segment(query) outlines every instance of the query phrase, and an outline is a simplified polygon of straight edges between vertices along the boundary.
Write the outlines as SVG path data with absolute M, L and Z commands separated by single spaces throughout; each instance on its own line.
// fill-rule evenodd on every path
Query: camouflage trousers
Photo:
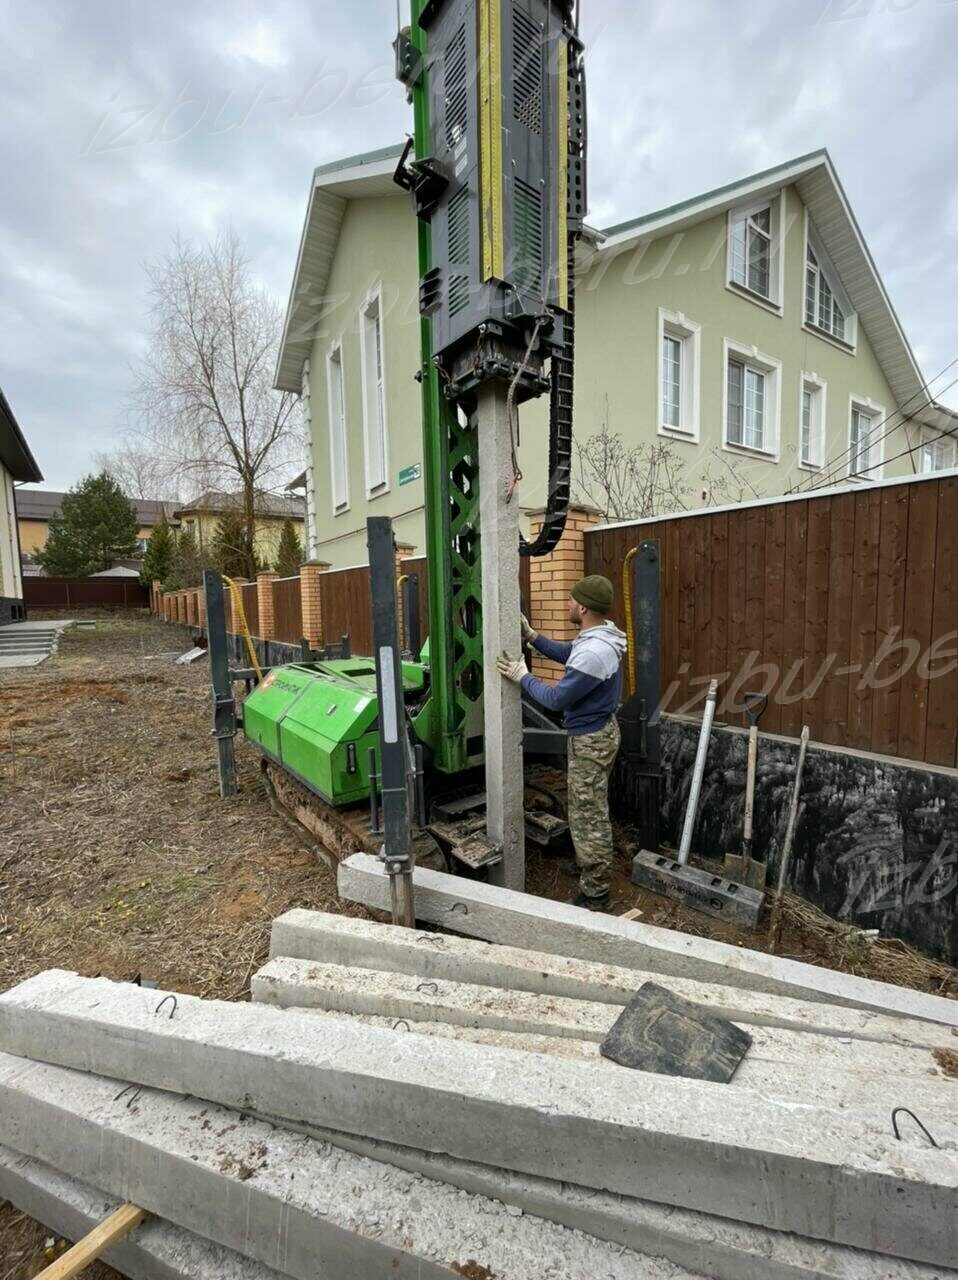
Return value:
M 609 778 L 620 744 L 620 730 L 614 714 L 603 728 L 592 733 L 568 737 L 568 818 L 580 875 L 580 891 L 591 897 L 604 896 L 609 892 L 613 862 L 613 843 L 608 801 Z

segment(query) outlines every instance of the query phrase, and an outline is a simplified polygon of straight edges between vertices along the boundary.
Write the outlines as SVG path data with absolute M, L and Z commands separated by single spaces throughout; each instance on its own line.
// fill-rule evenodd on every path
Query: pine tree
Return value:
M 283 524 L 277 552 L 275 569 L 281 577 L 290 577 L 298 575 L 303 561 L 302 547 L 293 521 L 287 517 Z
M 51 519 L 46 547 L 35 556 L 47 574 L 53 576 L 79 577 L 112 567 L 115 560 L 136 555 L 139 525 L 134 509 L 123 495 L 115 480 L 104 472 L 99 475 L 85 477 L 64 496 L 60 515 Z
M 185 589 L 199 586 L 202 581 L 203 564 L 197 542 L 191 531 L 183 529 L 177 538 L 174 559 L 174 569 L 178 584 L 177 589 Z
M 253 579 L 258 567 L 255 556 L 249 546 L 246 526 L 242 513 L 237 510 L 225 512 L 218 521 L 207 557 L 210 567 L 230 577 Z
M 164 515 L 154 529 L 147 546 L 141 570 L 141 582 L 148 587 L 155 580 L 159 580 L 167 590 L 168 582 L 176 551 L 175 537 Z

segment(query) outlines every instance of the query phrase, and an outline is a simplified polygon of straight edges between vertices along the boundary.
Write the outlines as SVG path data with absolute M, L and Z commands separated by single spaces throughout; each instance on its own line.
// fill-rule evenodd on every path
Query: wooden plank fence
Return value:
M 23 598 L 28 609 L 71 609 L 96 606 L 144 608 L 150 604 L 149 588 L 140 584 L 139 579 L 124 576 L 112 577 L 85 577 L 81 578 L 34 576 L 26 576 L 23 580 Z
M 661 541 L 663 669 L 666 710 L 698 714 L 709 677 L 721 678 L 720 713 L 726 722 L 742 724 L 741 694 L 755 690 L 771 694 L 762 729 L 795 736 L 806 722 L 817 741 L 955 767 L 958 756 L 958 476 L 926 477 L 911 481 L 685 515 L 590 530 L 585 533 L 585 572 L 606 574 L 621 592 L 622 568 L 627 551 L 649 537 Z
M 301 608 L 301 585 L 299 575 L 291 577 L 276 579 L 272 583 L 274 618 L 274 633 L 272 638 L 290 644 L 299 644 L 303 636 L 303 624 Z

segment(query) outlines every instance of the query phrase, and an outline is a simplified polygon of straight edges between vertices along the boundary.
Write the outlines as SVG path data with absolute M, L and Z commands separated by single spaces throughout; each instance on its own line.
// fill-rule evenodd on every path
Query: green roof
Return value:
M 394 144 L 390 146 L 354 155 L 343 159 L 339 159 L 317 167 L 314 171 L 315 178 L 367 164 L 373 164 L 383 160 L 400 157 L 405 144 Z

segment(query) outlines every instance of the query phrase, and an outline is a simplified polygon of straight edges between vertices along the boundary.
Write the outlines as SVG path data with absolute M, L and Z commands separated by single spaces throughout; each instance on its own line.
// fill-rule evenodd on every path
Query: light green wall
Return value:
M 727 288 L 725 239 L 726 214 L 651 242 L 639 255 L 634 248 L 613 258 L 601 252 L 580 276 L 577 295 L 576 438 L 582 444 L 605 425 L 629 444 L 658 442 L 658 308 L 681 313 L 701 327 L 701 404 L 699 444 L 678 440 L 669 446 L 684 470 L 685 507 L 774 495 L 815 480 L 813 474 L 798 467 L 800 376 L 812 372 L 827 383 L 826 460 L 844 457 L 848 444 L 850 395 L 863 396 L 892 412 L 896 404 L 861 325 L 854 355 L 803 328 L 805 214 L 795 189 L 784 192 L 784 220 L 792 219 L 784 244 L 784 314 L 779 315 Z M 401 196 L 349 201 L 326 295 L 332 300 L 313 346 L 310 362 L 310 409 L 320 558 L 342 566 L 366 561 L 365 522 L 367 514 L 389 514 L 395 519 L 397 538 L 423 549 L 422 481 L 398 486 L 399 469 L 421 461 L 419 388 L 413 377 L 418 366 L 416 223 L 407 199 Z M 722 447 L 725 337 L 782 361 L 780 461 Z M 391 489 L 367 502 L 363 466 L 362 398 L 358 312 L 372 285 L 382 280 L 386 318 L 384 346 Z M 349 455 L 350 509 L 336 517 L 331 512 L 326 355 L 335 339 L 342 338 Z M 544 505 L 546 489 L 547 404 L 542 401 L 522 407 L 520 463 L 524 474 L 517 501 L 526 508 Z M 917 436 L 910 426 L 893 430 L 885 442 L 886 459 L 904 450 Z M 886 476 L 913 471 L 913 457 L 889 464 Z
M 399 486 L 399 471 L 422 461 L 420 390 L 414 376 L 419 366 L 418 270 L 415 219 L 407 198 L 400 194 L 395 197 L 354 200 L 347 203 L 335 259 L 326 292 L 332 303 L 320 321 L 310 358 L 309 397 L 319 556 L 340 567 L 366 562 L 366 515 L 388 515 L 394 518 L 396 538 L 423 549 L 423 485 L 421 479 Z M 370 290 L 380 282 L 383 287 L 384 338 L 383 347 L 389 445 L 389 491 L 366 500 L 359 312 Z M 349 471 L 349 509 L 334 516 L 329 479 L 329 439 L 326 359 L 330 347 L 341 340 Z

